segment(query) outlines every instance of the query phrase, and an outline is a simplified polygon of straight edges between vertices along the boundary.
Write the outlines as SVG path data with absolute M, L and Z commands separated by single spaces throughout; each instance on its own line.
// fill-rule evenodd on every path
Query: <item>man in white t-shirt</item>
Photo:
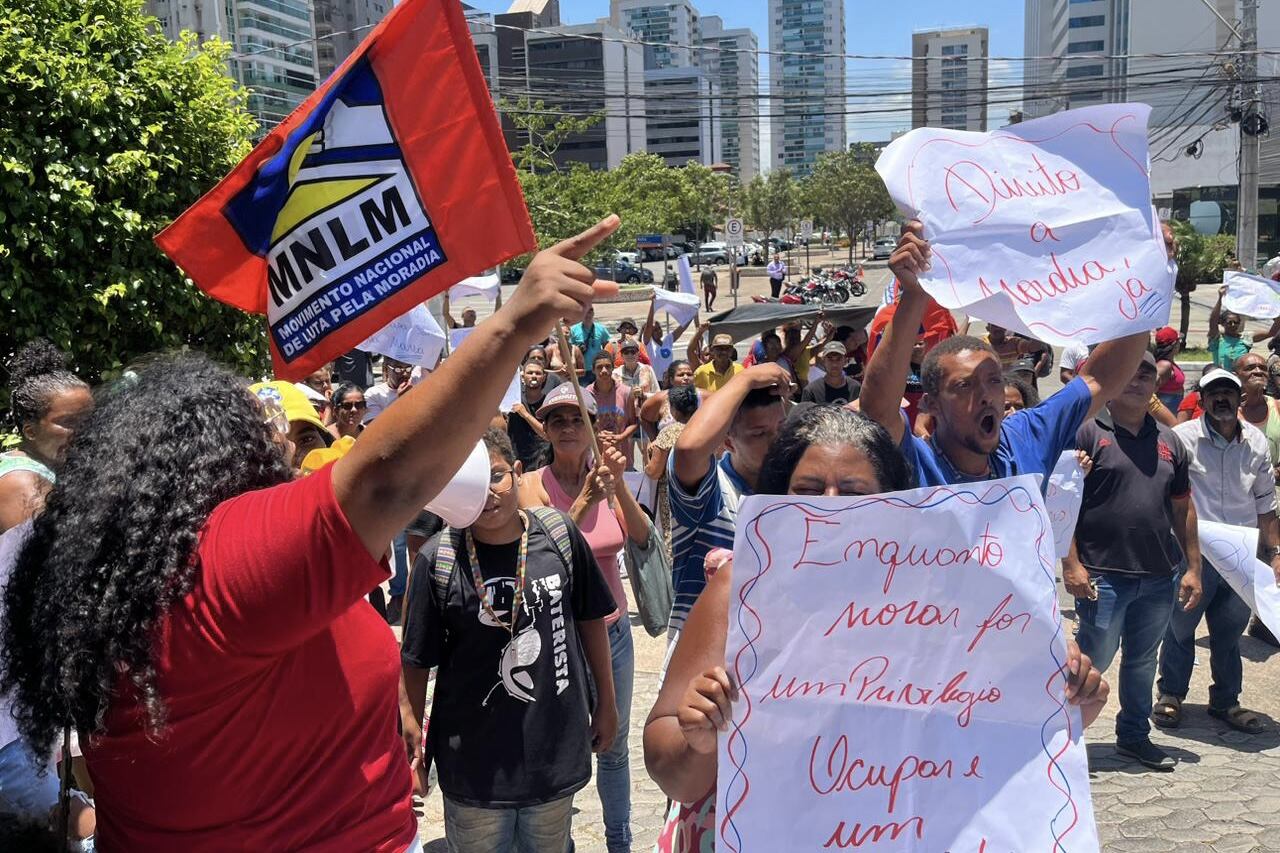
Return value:
M 1059 376 L 1063 385 L 1070 383 L 1075 377 L 1090 354 L 1090 347 L 1082 342 L 1076 341 L 1067 345 L 1063 350 L 1059 366 L 1060 366 Z

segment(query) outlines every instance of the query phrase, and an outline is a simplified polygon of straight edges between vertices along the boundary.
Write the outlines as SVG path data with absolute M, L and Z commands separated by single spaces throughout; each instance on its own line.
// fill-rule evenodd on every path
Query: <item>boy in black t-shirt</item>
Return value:
M 821 404 L 844 405 L 857 399 L 861 386 L 859 382 L 848 377 L 844 371 L 847 358 L 847 351 L 843 344 L 837 341 L 831 341 L 821 349 L 820 362 L 825 372 L 823 377 L 812 382 L 805 387 L 801 395 L 801 402 L 812 402 Z
M 493 429 L 484 436 L 491 463 L 490 494 L 480 517 L 467 530 L 444 529 L 424 546 L 414 565 L 407 597 L 402 652 L 402 718 L 408 752 L 421 781 L 425 776 L 423 717 L 429 668 L 438 667 L 431 721 L 424 738 L 437 766 L 451 851 L 564 850 L 568 844 L 573 795 L 590 781 L 592 751 L 606 751 L 618 732 L 608 637 L 603 620 L 617 608 L 583 534 L 562 514 L 548 508 L 519 512 L 515 485 L 522 469 L 505 434 Z M 593 711 L 588 678 L 594 680 L 598 700 Z

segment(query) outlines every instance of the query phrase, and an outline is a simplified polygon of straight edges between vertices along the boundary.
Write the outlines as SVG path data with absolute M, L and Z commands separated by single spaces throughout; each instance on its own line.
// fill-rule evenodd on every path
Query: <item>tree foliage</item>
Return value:
M 747 220 L 753 228 L 763 233 L 766 238 L 788 225 L 797 216 L 799 203 L 799 186 L 791 171 L 785 167 L 771 170 L 767 175 L 756 175 L 742 190 L 742 208 Z
M 539 101 L 520 99 L 499 104 L 525 143 L 512 154 L 540 247 L 545 247 L 585 229 L 609 213 L 618 213 L 623 225 L 595 252 L 596 256 L 613 249 L 634 249 L 637 235 L 683 233 L 694 239 L 708 239 L 713 230 L 721 224 L 734 197 L 729 178 L 693 161 L 682 167 L 669 167 L 661 156 L 645 152 L 629 153 L 614 170 L 594 170 L 579 162 L 562 167 L 555 158 L 560 145 L 600 123 L 602 115 L 582 117 L 555 116 Z
M 895 209 L 882 180 L 874 168 L 875 154 L 874 147 L 862 142 L 846 150 L 820 154 L 811 173 L 804 179 L 802 193 L 804 207 L 816 219 L 829 226 L 838 228 L 850 236 L 849 263 L 853 262 L 853 247 L 868 222 L 875 222 L 892 216 Z
M 1180 297 L 1180 333 L 1185 340 L 1189 327 L 1190 295 L 1199 284 L 1212 283 L 1216 285 L 1222 281 L 1223 270 L 1236 260 L 1236 243 L 1233 234 L 1203 235 L 1198 233 L 1188 221 L 1174 220 L 1169 223 L 1177 242 L 1176 259 L 1179 267 L 1175 287 Z
M 266 341 L 261 321 L 205 297 L 155 247 L 151 238 L 246 154 L 255 123 L 244 108 L 245 95 L 224 73 L 228 46 L 214 41 L 199 46 L 191 35 L 173 44 L 157 32 L 137 0 L 4 0 L 0 5 L 0 291 L 6 310 L 0 329 L 0 356 L 7 356 L 23 341 L 41 334 L 72 354 L 75 371 L 92 382 L 149 351 L 191 345 L 244 371 L 257 371 L 266 365 Z

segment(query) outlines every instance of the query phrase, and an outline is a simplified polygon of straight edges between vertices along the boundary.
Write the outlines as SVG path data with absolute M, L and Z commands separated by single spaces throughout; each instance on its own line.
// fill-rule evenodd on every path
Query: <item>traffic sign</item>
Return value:
M 807 241 L 812 237 L 813 231 L 813 221 L 805 219 L 801 221 L 799 227 L 800 235 L 801 239 Z
M 636 244 L 638 248 L 662 248 L 664 245 L 664 235 L 660 234 L 650 234 L 648 235 L 638 235 L 636 238 Z
M 740 246 L 743 244 L 744 232 L 744 224 L 742 220 L 738 218 L 728 218 L 725 223 L 726 243 L 732 246 Z

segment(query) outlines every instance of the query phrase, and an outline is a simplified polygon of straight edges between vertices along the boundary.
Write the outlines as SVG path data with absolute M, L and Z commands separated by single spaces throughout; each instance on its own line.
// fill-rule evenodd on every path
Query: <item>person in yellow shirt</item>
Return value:
M 703 391 L 712 392 L 720 389 L 731 379 L 744 369 L 736 360 L 736 353 L 731 336 L 726 333 L 713 336 L 710 348 L 711 361 L 698 367 L 694 374 L 694 385 Z

